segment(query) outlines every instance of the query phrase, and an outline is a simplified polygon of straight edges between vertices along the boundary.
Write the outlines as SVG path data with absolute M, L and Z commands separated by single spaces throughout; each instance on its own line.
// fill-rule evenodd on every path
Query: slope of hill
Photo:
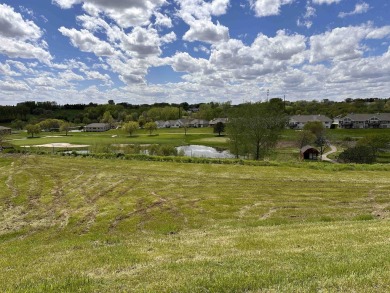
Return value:
M 201 164 L 186 164 L 37 156 L 2 156 L 0 162 L 0 291 L 5 292 L 120 292 L 124 291 L 193 292 L 281 291 L 308 292 L 325 290 L 332 291 L 389 291 L 388 274 L 390 270 L 390 227 L 389 223 L 390 203 L 390 177 L 388 171 L 369 171 L 350 169 L 317 170 L 309 167 L 268 166 L 264 167 Z

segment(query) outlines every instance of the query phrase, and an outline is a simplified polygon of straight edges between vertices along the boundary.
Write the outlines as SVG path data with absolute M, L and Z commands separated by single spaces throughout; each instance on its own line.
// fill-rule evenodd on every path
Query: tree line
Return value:
M 108 111 L 115 121 L 138 121 L 140 124 L 152 121 L 161 120 L 171 120 L 191 116 L 191 118 L 210 120 L 220 117 L 226 117 L 229 109 L 237 107 L 230 102 L 218 103 L 214 102 L 197 104 L 189 104 L 185 102 L 179 104 L 161 103 L 136 105 L 125 103 L 115 103 L 112 99 L 106 104 L 97 104 L 93 103 L 85 104 L 71 104 L 59 105 L 54 102 L 42 102 L 28 101 L 19 103 L 15 106 L 0 106 L 0 123 L 11 123 L 12 121 L 19 120 L 26 123 L 35 124 L 45 119 L 58 119 L 70 122 L 76 124 L 88 124 L 94 122 L 100 122 L 103 118 L 104 113 Z M 390 112 L 390 99 L 371 99 L 347 99 L 344 101 L 338 102 L 326 100 L 321 101 L 283 101 L 283 110 L 286 115 L 298 115 L 321 114 L 333 118 L 340 115 L 345 115 L 351 113 L 367 113 Z

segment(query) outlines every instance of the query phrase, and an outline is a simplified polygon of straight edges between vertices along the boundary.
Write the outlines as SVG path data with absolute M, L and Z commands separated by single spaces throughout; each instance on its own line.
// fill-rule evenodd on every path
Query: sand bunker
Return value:
M 79 145 L 67 143 L 51 143 L 47 144 L 38 145 L 28 146 L 22 146 L 25 147 L 39 147 L 56 148 L 78 148 L 89 147 L 89 145 Z

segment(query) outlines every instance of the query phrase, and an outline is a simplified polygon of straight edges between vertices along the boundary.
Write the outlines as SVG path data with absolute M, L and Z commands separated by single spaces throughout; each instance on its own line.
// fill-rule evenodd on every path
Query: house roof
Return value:
M 208 124 L 209 122 L 210 121 L 199 119 L 195 119 L 191 121 L 191 124 Z
M 316 121 L 325 122 L 332 122 L 332 118 L 331 120 L 329 117 L 322 115 L 294 115 L 290 117 L 290 122 L 295 121 L 293 122 L 304 123 Z
M 349 118 L 353 121 L 365 121 L 369 120 L 374 117 L 378 118 L 380 120 L 390 120 L 390 113 L 377 113 L 375 114 L 350 114 L 343 117 L 342 119 Z
M 86 127 L 96 127 L 94 128 L 101 127 L 106 127 L 110 125 L 106 123 L 92 123 L 85 126 Z
M 228 119 L 229 118 L 216 118 L 212 120 L 211 119 L 210 124 L 215 124 L 219 122 L 226 123 L 227 123 Z

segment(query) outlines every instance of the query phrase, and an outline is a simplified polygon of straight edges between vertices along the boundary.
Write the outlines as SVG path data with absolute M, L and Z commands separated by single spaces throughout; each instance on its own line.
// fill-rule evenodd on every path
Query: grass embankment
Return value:
M 317 170 L 309 167 L 273 166 L 260 167 L 232 165 L 189 164 L 33 156 L 0 157 L 0 292 L 122 292 L 126 291 L 163 292 L 218 292 L 267 291 L 302 292 L 324 291 L 377 292 L 389 291 L 390 251 L 389 240 L 390 180 L 389 171 L 375 170 L 374 166 L 345 169 L 334 165 L 328 165 L 330 170 Z

